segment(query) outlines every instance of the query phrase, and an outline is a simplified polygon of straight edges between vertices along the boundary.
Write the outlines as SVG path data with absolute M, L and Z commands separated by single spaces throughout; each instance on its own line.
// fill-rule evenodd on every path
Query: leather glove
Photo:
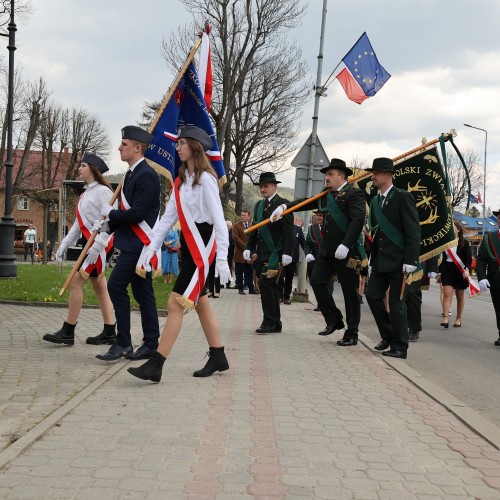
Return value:
M 345 245 L 341 244 L 337 247 L 337 249 L 335 253 L 335 258 L 339 260 L 342 260 L 346 258 L 348 254 L 349 250 Z
M 106 203 L 107 204 L 103 204 L 101 208 L 101 215 L 105 217 L 108 217 L 109 213 L 113 210 L 114 210 L 114 207 Z
M 69 244 L 63 240 L 59 246 L 57 251 L 56 254 L 56 261 L 60 263 L 61 262 L 64 260 L 65 255 L 66 251 L 69 246 Z
M 292 257 L 288 255 L 284 254 L 282 256 L 282 265 L 285 266 L 286 266 L 292 263 Z
M 217 259 L 216 262 L 216 275 L 218 275 L 219 276 L 220 284 L 223 285 L 230 282 L 231 276 L 230 270 L 229 267 L 227 260 L 223 259 Z
M 405 273 L 410 273 L 414 272 L 417 268 L 417 266 L 407 264 L 403 264 L 402 271 Z
M 151 272 L 152 268 L 150 262 L 152 258 L 156 255 L 156 251 L 151 246 L 145 247 L 145 248 L 140 257 L 137 263 L 137 267 L 142 267 L 144 268 L 146 272 Z
M 272 212 L 272 213 L 270 218 L 271 222 L 275 222 L 281 219 L 282 214 L 287 208 L 288 207 L 284 204 L 280 205 Z
M 307 263 L 315 261 L 315 257 L 312 254 L 308 254 L 305 256 L 305 260 Z
M 435 278 L 436 278 L 437 274 L 436 272 L 430 272 L 429 271 L 428 276 L 430 279 Z
M 246 261 L 250 261 L 251 259 L 251 254 L 250 250 L 244 250 L 243 253 L 243 257 Z
M 483 279 L 479 281 L 479 287 L 482 292 L 486 292 L 490 288 L 490 284 L 488 279 Z
M 95 221 L 93 226 L 92 228 L 92 232 L 96 231 L 101 232 L 109 232 L 109 225 L 107 221 L 99 219 Z
M 93 246 L 89 249 L 86 259 L 89 264 L 95 264 L 95 263 L 97 260 L 100 253 L 100 251 L 96 248 Z

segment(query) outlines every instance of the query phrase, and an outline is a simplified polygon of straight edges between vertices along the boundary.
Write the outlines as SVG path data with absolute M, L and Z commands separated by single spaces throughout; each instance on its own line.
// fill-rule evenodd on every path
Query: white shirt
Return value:
M 101 219 L 101 209 L 103 205 L 108 203 L 114 193 L 106 186 L 95 181 L 83 187 L 85 190 L 79 201 L 79 206 L 80 214 L 87 223 L 86 225 L 92 226 L 96 220 Z M 63 241 L 68 243 L 68 247 L 74 245 L 80 237 L 81 232 L 77 217 Z M 100 233 L 96 236 L 95 240 L 106 247 L 111 236 L 106 233 Z
M 36 241 L 36 234 L 37 234 L 35 229 L 26 229 L 24 233 L 25 242 L 30 244 L 34 244 Z
M 180 192 L 184 197 L 188 209 L 193 219 L 197 223 L 202 223 L 206 222 L 214 226 L 217 249 L 217 259 L 227 260 L 227 255 L 229 243 L 228 231 L 219 194 L 219 190 L 217 180 L 209 173 L 205 171 L 200 175 L 199 184 L 193 186 L 194 176 L 189 176 L 187 169 L 185 175 L 185 180 L 180 187 Z M 178 220 L 178 215 L 174 192 L 172 190 L 172 194 L 167 204 L 165 212 L 161 218 L 155 225 L 153 229 L 154 235 L 151 244 L 152 248 L 159 249 L 167 233 L 175 224 Z
M 384 196 L 384 200 L 388 198 L 387 197 L 389 193 L 393 186 L 392 184 L 384 193 L 382 193 L 379 191 L 380 196 Z

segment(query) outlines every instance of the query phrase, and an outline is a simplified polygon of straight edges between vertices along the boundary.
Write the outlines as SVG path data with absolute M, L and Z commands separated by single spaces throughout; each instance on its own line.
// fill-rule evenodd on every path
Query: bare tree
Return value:
M 31 0 L 17 0 L 15 6 L 15 18 L 23 22 L 27 21 L 31 15 L 33 11 Z M 0 0 L 0 33 L 7 34 L 7 27 L 10 21 L 11 7 L 11 0 Z
M 462 164 L 455 152 L 447 153 L 448 174 L 451 194 L 451 205 L 452 209 L 461 205 L 466 205 L 468 200 L 469 192 L 469 187 L 466 173 Z M 483 184 L 483 176 L 482 155 L 473 150 L 465 150 L 462 154 L 469 175 L 472 193 L 479 192 Z
M 290 103 L 295 89 L 297 99 L 303 98 L 303 76 L 305 69 L 300 52 L 294 44 L 285 41 L 291 29 L 298 25 L 305 9 L 303 4 L 294 0 L 188 0 L 182 0 L 187 10 L 191 12 L 196 20 L 194 25 L 180 29 L 163 44 L 163 52 L 168 65 L 174 70 L 178 70 L 196 31 L 194 26 L 203 26 L 206 19 L 211 24 L 211 47 L 213 67 L 214 89 L 211 112 L 223 158 L 226 174 L 246 168 L 245 159 L 254 168 L 258 168 L 251 159 L 258 156 L 257 149 L 259 143 L 256 128 L 247 127 L 246 119 L 252 117 L 254 126 L 258 121 L 257 113 L 268 104 L 277 105 L 279 94 L 283 92 Z M 281 129 L 276 122 L 274 128 L 275 148 L 270 148 L 269 139 L 264 133 L 260 152 L 265 154 L 269 163 L 276 165 L 285 157 L 293 142 L 296 132 L 295 128 Z M 253 140 L 246 141 L 235 133 L 235 113 L 239 114 L 240 125 L 254 135 Z M 273 60 L 287 62 L 288 67 L 280 68 L 275 65 L 274 70 L 281 70 L 282 79 L 272 77 L 270 70 Z M 239 165 L 231 170 L 232 155 L 237 147 Z M 267 129 L 272 129 L 270 113 L 261 123 L 261 129 L 267 120 Z M 298 116 L 299 106 L 293 106 L 288 117 Z M 298 81 L 291 78 L 284 78 L 285 71 L 297 76 Z M 298 59 L 285 58 L 289 50 Z M 258 74 L 266 77 L 264 83 L 257 80 Z M 252 95 L 248 95 L 251 88 L 256 92 Z

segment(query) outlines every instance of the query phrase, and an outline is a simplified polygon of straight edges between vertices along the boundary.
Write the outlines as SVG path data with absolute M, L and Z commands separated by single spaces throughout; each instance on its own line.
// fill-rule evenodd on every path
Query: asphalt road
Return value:
M 440 326 L 441 318 L 441 308 L 438 285 L 432 284 L 430 291 L 423 291 L 422 318 L 422 330 L 419 341 L 410 343 L 407 364 L 426 378 L 444 389 L 500 428 L 500 348 L 492 344 L 498 337 L 494 312 L 489 293 L 484 293 L 477 298 L 469 298 L 466 291 L 465 307 L 461 328 L 453 328 L 456 312 L 456 303 L 455 298 L 452 304 L 453 313 L 450 317 L 450 327 L 446 329 Z M 379 338 L 376 328 L 367 328 L 362 333 L 377 342 Z M 366 302 L 362 305 L 362 325 L 370 317 L 371 313 Z M 334 295 L 336 301 L 341 288 L 337 286 Z

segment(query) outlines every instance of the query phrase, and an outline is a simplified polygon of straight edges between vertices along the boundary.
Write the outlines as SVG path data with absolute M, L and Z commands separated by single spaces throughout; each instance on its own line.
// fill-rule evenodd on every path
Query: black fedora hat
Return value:
M 376 158 L 373 160 L 372 167 L 364 170 L 369 172 L 376 171 L 394 173 L 394 164 L 392 159 L 384 157 L 379 157 L 381 158 Z
M 322 173 L 326 173 L 328 170 L 333 169 L 339 170 L 344 172 L 347 176 L 351 176 L 354 172 L 349 168 L 347 167 L 345 161 L 340 159 L 334 158 L 332 158 L 328 166 L 324 167 L 319 171 Z
M 152 135 L 147 131 L 140 127 L 133 125 L 129 125 L 131 126 L 126 126 L 122 128 L 121 133 L 122 131 L 122 139 L 128 139 L 133 140 L 144 143 L 144 144 L 149 145 L 152 140 Z
M 201 143 L 205 151 L 207 151 L 213 148 L 212 140 L 208 134 L 202 129 L 198 127 L 194 126 L 185 126 L 181 128 L 178 139 L 185 138 L 190 138 L 196 140 Z
M 263 172 L 260 174 L 259 181 L 257 182 L 252 183 L 255 185 L 259 185 L 269 183 L 275 183 L 277 184 L 282 182 L 277 180 L 276 181 L 275 173 L 273 172 Z
M 81 159 L 81 163 L 86 163 L 95 167 L 100 173 L 104 173 L 108 171 L 109 169 L 106 163 L 98 156 L 94 154 L 89 153 L 85 153 Z
M 500 209 L 497 211 L 492 211 L 492 214 L 497 217 L 498 217 L 499 213 L 500 213 Z

